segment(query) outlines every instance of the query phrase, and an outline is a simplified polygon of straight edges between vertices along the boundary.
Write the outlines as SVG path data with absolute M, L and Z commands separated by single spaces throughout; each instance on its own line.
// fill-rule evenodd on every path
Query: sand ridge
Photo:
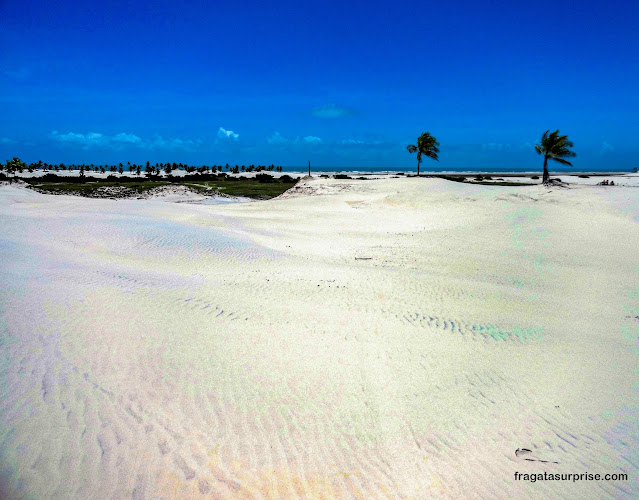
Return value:
M 11 498 L 158 498 L 634 498 L 638 491 L 637 339 L 639 335 L 636 246 L 639 194 L 636 189 L 573 185 L 567 188 L 478 186 L 433 179 L 378 179 L 359 182 L 309 178 L 281 197 L 263 202 L 212 206 L 147 200 L 104 200 L 44 195 L 14 186 L 0 187 L 1 317 L 0 489 Z M 517 482 L 513 473 L 550 472 L 629 473 L 629 481 Z

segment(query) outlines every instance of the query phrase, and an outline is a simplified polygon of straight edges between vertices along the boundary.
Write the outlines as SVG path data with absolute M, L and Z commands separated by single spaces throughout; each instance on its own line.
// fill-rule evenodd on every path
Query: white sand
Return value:
M 616 185 L 625 186 L 639 186 L 639 173 L 585 173 L 586 177 L 579 177 L 578 173 L 561 173 L 551 172 L 551 178 L 557 178 L 566 183 L 572 184 L 595 185 L 606 179 L 614 181 Z M 397 171 L 377 172 L 367 171 L 355 172 L 347 171 L 343 172 L 312 170 L 313 177 L 325 176 L 332 177 L 338 173 L 348 175 L 353 178 L 362 177 L 369 179 L 383 179 L 397 177 Z M 541 183 L 540 179 L 531 179 L 531 176 L 535 175 L 541 178 L 541 172 L 534 174 L 529 173 L 519 175 L 512 173 L 491 173 L 492 180 L 484 180 L 484 182 L 496 182 L 503 181 L 525 183 Z M 285 175 L 298 179 L 307 176 L 307 171 L 289 171 L 279 172 L 273 171 L 229 173 L 226 169 L 223 173 L 231 177 L 238 177 L 253 178 L 260 173 L 279 178 Z M 53 174 L 62 177 L 79 177 L 79 169 L 71 171 L 65 170 L 53 171 L 35 170 L 31 172 L 25 170 L 17 176 L 24 178 L 36 178 L 49 174 Z M 479 175 L 483 176 L 488 175 L 469 172 L 424 172 L 422 176 L 437 175 L 465 176 L 468 183 Z M 119 173 L 86 171 L 87 177 L 102 180 L 110 176 L 121 177 Z M 174 170 L 171 175 L 176 178 L 183 178 L 192 175 L 183 170 Z M 139 176 L 125 170 L 123 176 L 136 178 L 140 180 L 149 180 L 143 173 Z M 162 181 L 166 176 L 163 170 L 158 177 Z M 411 171 L 401 174 L 404 175 L 416 175 Z
M 639 188 L 591 186 L 565 188 L 478 186 L 433 179 L 390 179 L 365 181 L 307 180 L 280 198 L 264 202 L 212 206 L 147 200 L 110 200 L 41 195 L 19 186 L 0 186 L 0 498 L 512 498 L 637 498 L 639 494 L 639 413 L 637 363 L 639 328 Z M 516 481 L 514 474 L 547 473 L 628 473 L 629 481 Z
M 551 174 L 550 179 L 558 179 L 567 184 L 592 185 L 590 186 L 598 185 L 605 180 L 614 182 L 616 186 L 635 187 L 639 187 L 639 173 L 630 173 L 621 175 L 617 174 L 586 174 L 588 177 L 581 177 L 575 174 L 571 175 L 565 174 Z M 531 179 L 530 175 L 526 176 L 506 176 L 502 177 L 498 174 L 492 174 L 492 180 L 487 182 L 498 182 L 502 181 L 526 183 L 541 183 L 540 179 Z M 467 176 L 468 181 L 472 179 L 476 176 L 471 175 Z M 605 186 L 612 188 L 615 186 Z M 541 173 L 538 177 L 541 178 Z

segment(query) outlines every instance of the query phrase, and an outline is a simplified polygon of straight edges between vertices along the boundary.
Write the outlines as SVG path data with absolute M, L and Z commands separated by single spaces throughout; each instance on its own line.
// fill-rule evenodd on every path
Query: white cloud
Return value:
M 0 137 L 0 143 L 3 144 L 12 144 L 16 143 L 16 141 L 12 139 L 6 137 L 2 137 L 1 139 Z
M 143 141 L 142 140 L 141 138 L 135 135 L 126 133 L 119 133 L 113 137 L 113 141 L 116 142 L 120 142 L 134 144 L 139 144 Z
M 283 136 L 277 131 L 267 138 L 267 142 L 272 145 L 277 146 L 292 145 L 290 146 L 311 145 L 316 145 L 323 144 L 323 140 L 318 137 L 309 135 L 302 138 L 298 136 L 293 139 Z
M 109 142 L 109 138 L 99 133 L 91 132 L 84 134 L 71 132 L 64 134 L 60 134 L 56 131 L 52 131 L 52 138 L 57 141 L 63 143 L 81 145 L 84 150 L 94 146 L 104 145 Z
M 325 118 L 329 119 L 333 118 L 337 118 L 353 114 L 352 110 L 348 108 L 338 106 L 334 104 L 330 104 L 322 106 L 316 107 L 311 111 L 311 115 L 321 118 Z
M 218 139 L 227 140 L 232 140 L 237 141 L 239 138 L 239 134 L 238 134 L 231 130 L 227 130 L 222 127 L 219 127 L 217 134 Z
M 283 137 L 279 132 L 275 131 L 271 136 L 267 138 L 267 142 L 270 144 L 274 145 L 287 144 L 291 142 L 289 138 Z
M 123 132 L 110 136 L 95 132 L 83 133 L 78 133 L 72 132 L 61 134 L 54 130 L 51 135 L 52 139 L 62 144 L 73 145 L 79 146 L 85 150 L 95 147 L 101 147 L 120 150 L 127 146 L 134 146 L 143 149 L 160 149 L 177 150 L 194 151 L 202 145 L 203 141 L 199 139 L 194 140 L 174 138 L 166 139 L 158 135 L 151 140 L 142 138 L 136 135 Z

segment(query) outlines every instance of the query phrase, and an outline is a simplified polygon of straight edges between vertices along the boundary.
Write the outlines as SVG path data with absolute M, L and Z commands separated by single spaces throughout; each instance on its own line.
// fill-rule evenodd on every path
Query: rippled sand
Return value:
M 244 204 L 202 205 L 150 200 L 102 200 L 37 194 L 19 186 L 0 186 L 0 498 L 567 498 L 637 498 L 639 492 L 638 340 L 639 334 L 639 187 L 574 186 L 567 188 L 474 186 L 440 180 L 411 178 L 360 181 L 306 180 L 277 200 Z M 516 481 L 514 474 L 547 473 L 628 473 L 629 481 Z

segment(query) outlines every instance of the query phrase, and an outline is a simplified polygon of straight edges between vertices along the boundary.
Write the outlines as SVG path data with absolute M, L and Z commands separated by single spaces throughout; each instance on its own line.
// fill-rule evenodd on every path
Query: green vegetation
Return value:
M 22 173 L 27 167 L 26 163 L 22 162 L 19 158 L 13 156 L 13 159 L 6 162 L 6 169 L 8 174 L 12 174 L 14 179 L 17 172 Z M 11 182 L 11 177 L 10 180 Z
M 565 165 L 572 166 L 572 164 L 564 158 L 577 156 L 571 149 L 575 145 L 568 140 L 566 135 L 560 136 L 558 129 L 550 134 L 548 129 L 543 135 L 540 144 L 535 145 L 535 149 L 538 154 L 544 154 L 543 178 L 542 180 L 543 184 L 549 184 L 550 181 L 547 166 L 548 160 L 551 159 Z
M 137 182 L 116 182 L 100 180 L 88 181 L 83 183 L 75 182 L 48 182 L 42 183 L 40 178 L 24 179 L 31 187 L 40 192 L 50 194 L 68 194 L 79 195 L 89 197 L 104 197 L 109 195 L 123 197 L 139 195 L 151 189 L 172 184 L 170 182 L 162 181 L 141 181 L 136 179 Z
M 35 163 L 27 164 L 15 157 L 4 164 L 0 163 L 0 181 L 7 180 L 21 179 L 37 191 L 53 194 L 72 194 L 90 197 L 123 197 L 136 196 L 155 188 L 171 185 L 183 185 L 195 191 L 210 195 L 218 194 L 263 199 L 269 199 L 281 194 L 291 187 L 297 180 L 287 174 L 277 178 L 267 173 L 273 171 L 281 172 L 283 167 L 274 165 L 266 166 L 259 165 L 239 166 L 207 166 L 195 167 L 180 163 L 157 163 L 153 166 L 147 161 L 145 165 L 126 163 L 129 175 L 125 175 L 125 167 L 121 162 L 117 165 L 50 164 L 39 161 Z M 26 171 L 30 172 L 39 171 L 45 172 L 45 176 L 21 178 L 15 175 Z M 253 178 L 232 175 L 241 171 L 246 173 L 255 172 L 258 174 Z M 90 172 L 97 173 L 111 172 L 105 179 L 91 176 Z M 59 176 L 54 172 L 76 171 L 80 174 Z M 173 176 L 173 171 L 184 171 L 186 175 L 178 177 Z M 145 175 L 142 179 L 142 169 Z
M 271 181 L 256 180 L 249 178 L 237 177 L 239 178 L 229 178 L 212 181 L 205 181 L 187 180 L 179 183 L 206 194 L 212 195 L 216 193 L 232 196 L 238 196 L 256 199 L 268 199 L 273 198 L 282 194 L 294 185 L 297 180 L 287 181 L 282 181 L 273 177 Z
M 138 195 L 155 188 L 172 185 L 183 185 L 194 191 L 209 195 L 219 194 L 233 196 L 239 196 L 260 199 L 269 199 L 280 195 L 288 189 L 295 183 L 296 179 L 286 175 L 279 179 L 267 174 L 259 174 L 254 178 L 228 176 L 224 174 L 196 174 L 184 177 L 174 177 L 170 175 L 164 178 L 156 177 L 147 180 L 129 176 L 118 177 L 110 174 L 105 180 L 87 176 L 80 177 L 58 176 L 54 174 L 47 174 L 38 178 L 28 178 L 22 179 L 35 189 L 41 192 L 53 194 L 72 194 L 90 197 L 125 197 Z
M 420 173 L 420 164 L 422 159 L 422 155 L 435 160 L 438 161 L 439 145 L 437 141 L 429 132 L 425 132 L 418 138 L 417 145 L 407 145 L 407 151 L 412 154 L 412 153 L 417 152 L 417 161 L 418 163 L 417 170 L 418 177 Z

